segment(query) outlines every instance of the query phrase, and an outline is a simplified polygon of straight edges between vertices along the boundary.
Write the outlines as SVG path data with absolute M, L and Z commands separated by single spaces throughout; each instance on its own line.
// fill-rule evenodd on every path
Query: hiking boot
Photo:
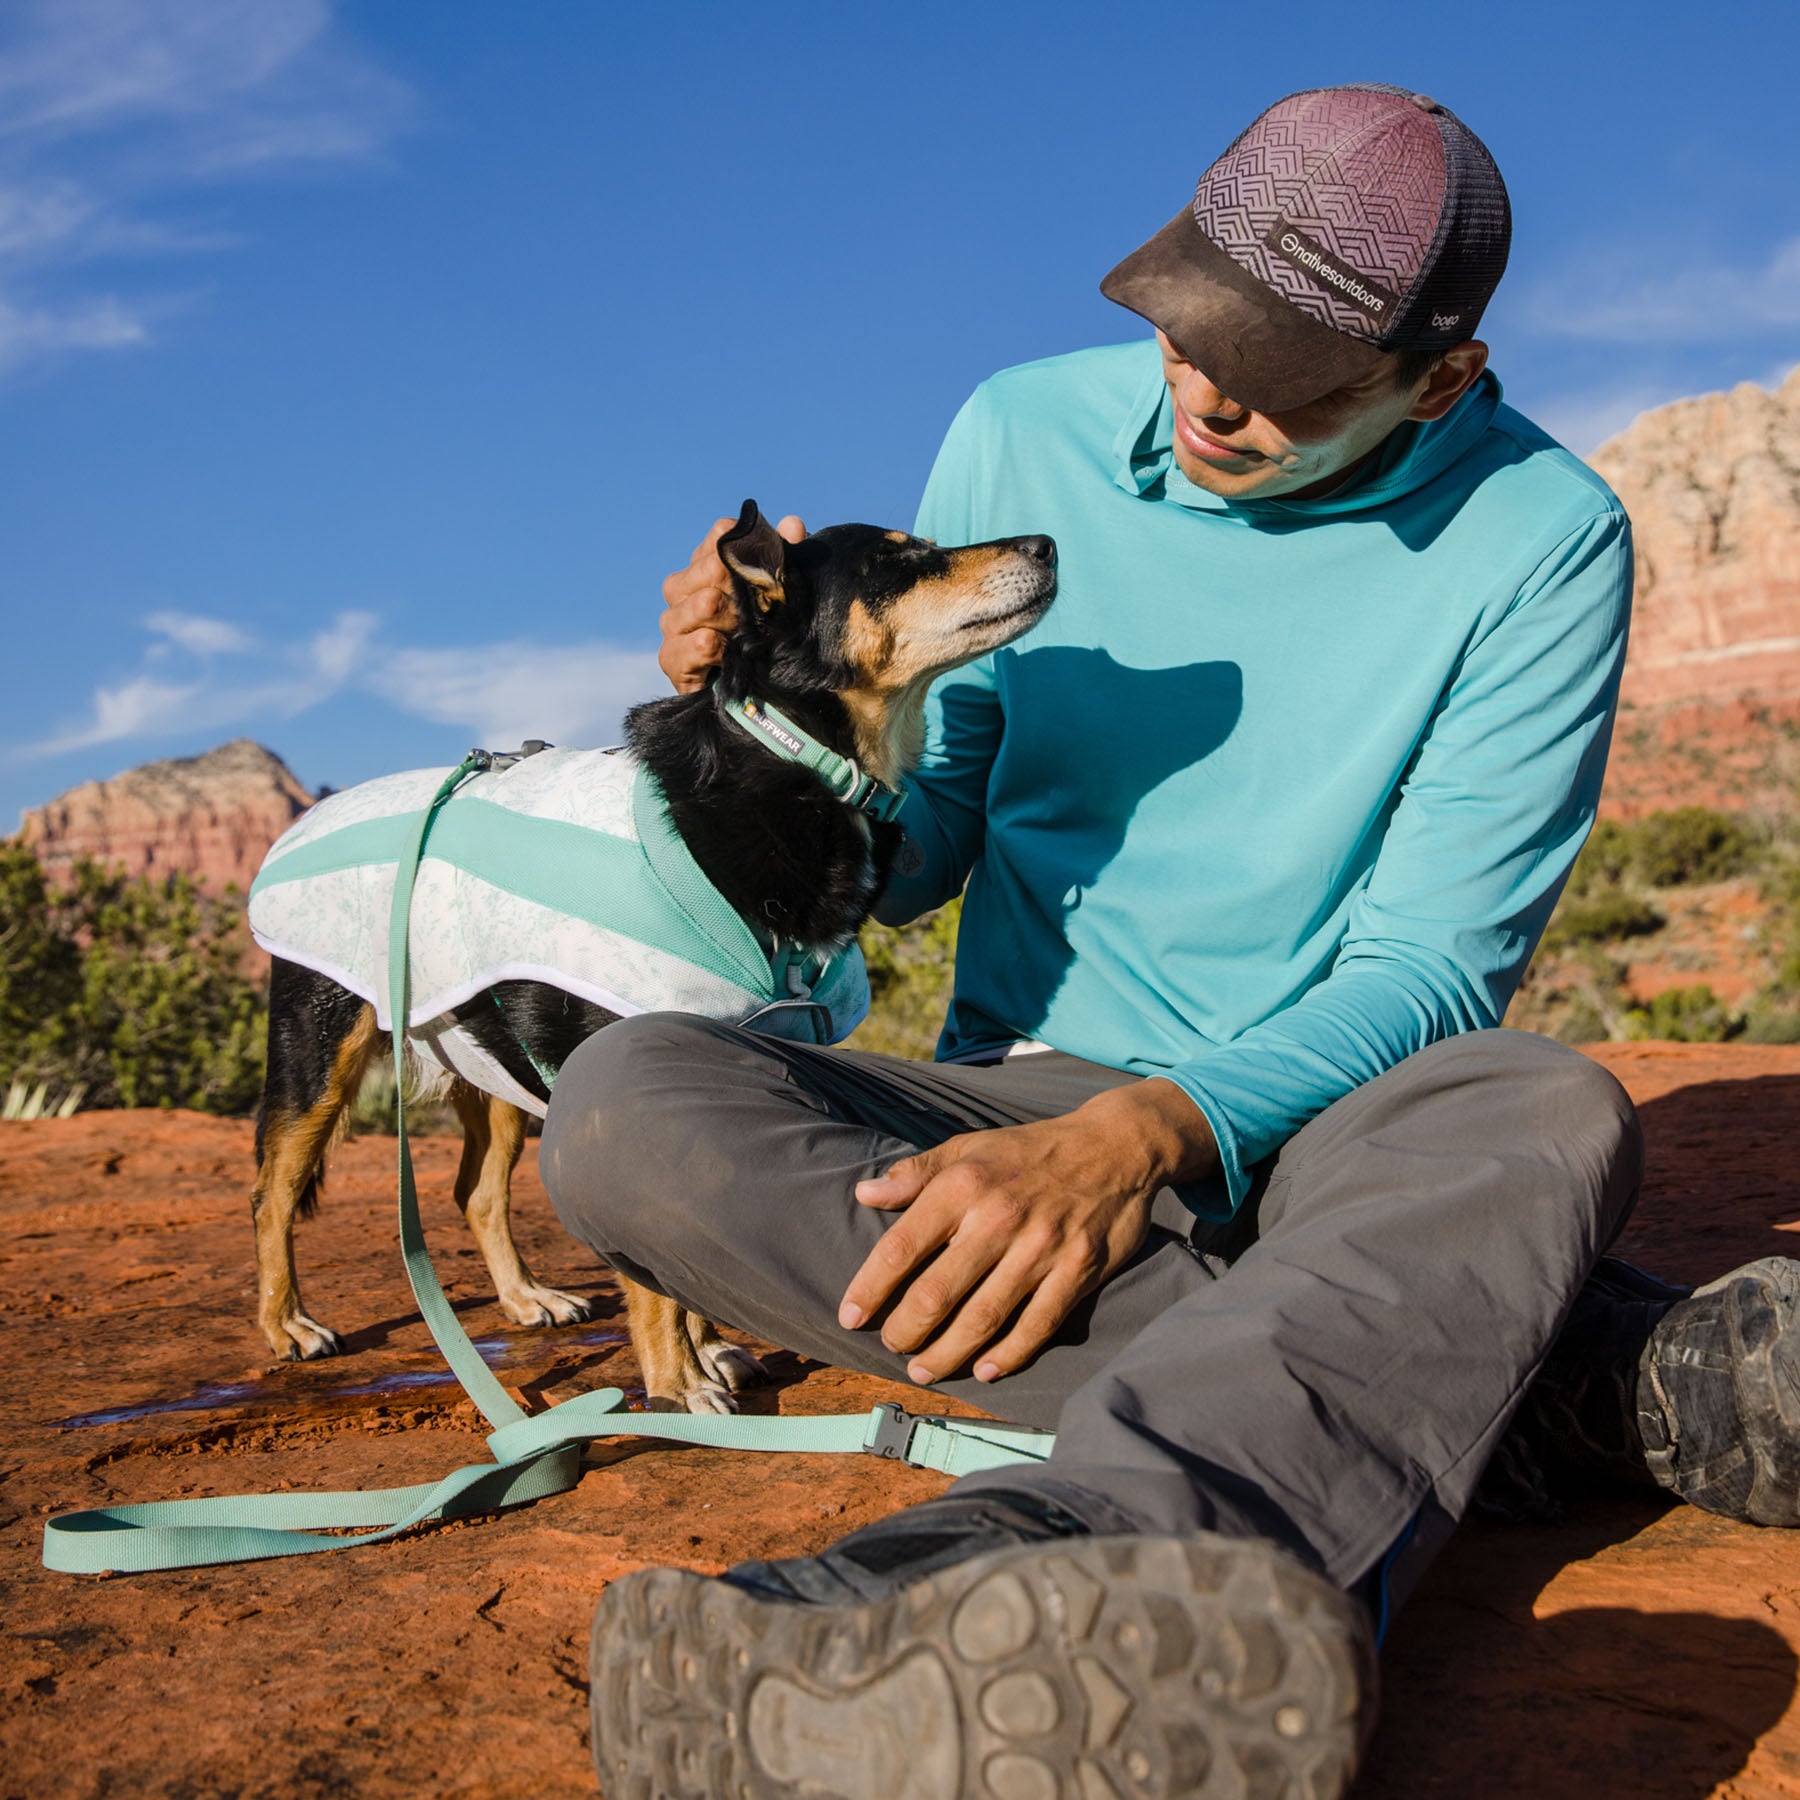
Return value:
M 1374 1718 L 1374 1654 L 1367 1614 L 1335 1587 L 1268 1542 L 1201 1534 L 1188 1538 L 1093 1535 L 1038 1496 L 992 1489 L 909 1508 L 814 1557 L 744 1565 L 716 1579 L 668 1569 L 643 1570 L 608 1587 L 596 1612 L 590 1664 L 595 1767 L 608 1800 L 703 1800 L 807 1795 L 822 1800 L 1133 1800 L 1180 1796 L 1323 1799 L 1344 1794 Z
M 1473 1504 L 1481 1512 L 1513 1522 L 1554 1522 L 1565 1516 L 1568 1502 L 1584 1494 L 1659 1486 L 1647 1465 L 1638 1419 L 1639 1364 L 1656 1326 L 1692 1289 L 1662 1281 L 1618 1257 L 1603 1256 L 1578 1294 L 1551 1352 L 1521 1402 L 1477 1489 Z
M 1481 1511 L 1514 1520 L 1557 1519 L 1576 1494 L 1625 1487 L 1667 1491 L 1702 1508 L 1745 1523 L 1800 1525 L 1800 1263 L 1784 1258 L 1762 1258 L 1696 1290 L 1660 1281 L 1616 1257 L 1606 1257 L 1597 1267 L 1483 1477 L 1474 1502 Z
M 1760 1259 L 1698 1289 L 1667 1312 L 1653 1331 L 1639 1363 L 1637 1425 L 1649 1471 L 1660 1486 L 1709 1512 L 1758 1525 L 1795 1526 L 1800 1520 L 1800 1261 L 1774 1257 Z

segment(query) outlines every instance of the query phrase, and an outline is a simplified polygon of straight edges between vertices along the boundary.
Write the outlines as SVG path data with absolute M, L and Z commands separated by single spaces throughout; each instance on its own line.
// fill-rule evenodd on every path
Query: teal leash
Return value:
M 404 1047 L 410 998 L 409 941 L 412 897 L 430 830 L 440 811 L 467 777 L 490 766 L 485 752 L 474 751 L 447 776 L 421 815 L 418 834 L 396 866 L 389 923 L 388 988 L 392 1059 L 396 1090 L 399 1238 L 410 1285 L 435 1342 L 464 1389 L 490 1424 L 497 1428 L 515 1424 L 528 1416 L 499 1383 L 457 1320 L 435 1274 L 424 1235 L 409 1144 L 404 1099 Z
M 490 1371 L 449 1306 L 430 1260 L 421 1221 L 405 1119 L 403 1058 L 408 996 L 408 938 L 412 893 L 432 823 L 466 778 L 505 760 L 477 749 L 448 775 L 421 816 L 418 835 L 396 869 L 389 942 L 389 1004 L 397 1098 L 398 1221 L 406 1269 L 420 1312 L 454 1374 L 493 1429 L 486 1441 L 494 1461 L 460 1468 L 435 1483 L 379 1490 L 247 1495 L 105 1507 L 53 1516 L 44 1526 L 43 1563 L 65 1573 L 141 1572 L 313 1554 L 383 1541 L 423 1523 L 490 1513 L 567 1491 L 580 1481 L 583 1446 L 597 1438 L 635 1435 L 715 1448 L 791 1454 L 867 1453 L 956 1476 L 1013 1463 L 1041 1463 L 1049 1456 L 1053 1434 L 988 1422 L 910 1414 L 896 1404 L 877 1405 L 866 1414 L 763 1418 L 627 1412 L 624 1392 L 611 1387 L 575 1397 L 538 1415 L 527 1414 Z

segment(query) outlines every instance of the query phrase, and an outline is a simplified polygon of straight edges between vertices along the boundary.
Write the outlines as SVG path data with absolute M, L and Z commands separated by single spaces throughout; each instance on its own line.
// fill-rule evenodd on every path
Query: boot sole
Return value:
M 596 1612 L 590 1661 L 594 1762 L 606 1800 L 1125 1800 L 1329 1800 L 1346 1792 L 1374 1716 L 1375 1665 L 1366 1618 L 1344 1594 L 1266 1543 L 1204 1535 L 1192 1538 L 1085 1538 L 999 1550 L 944 1569 L 879 1601 L 838 1608 L 765 1600 L 723 1581 L 668 1569 L 644 1570 L 608 1587 Z
M 1789 1527 L 1800 1525 L 1800 1261 L 1775 1257 L 1759 1260 L 1697 1290 L 1668 1313 L 1652 1334 L 1640 1364 L 1637 1413 L 1648 1465 L 1660 1486 L 1705 1510 L 1744 1522 Z

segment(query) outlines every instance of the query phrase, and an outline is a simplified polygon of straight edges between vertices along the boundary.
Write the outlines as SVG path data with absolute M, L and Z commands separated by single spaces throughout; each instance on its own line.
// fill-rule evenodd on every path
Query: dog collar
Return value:
M 883 822 L 892 822 L 905 797 L 864 772 L 854 758 L 846 757 L 825 746 L 782 713 L 752 696 L 724 704 L 723 714 L 782 758 L 797 763 L 818 775 L 832 793 L 845 804 Z

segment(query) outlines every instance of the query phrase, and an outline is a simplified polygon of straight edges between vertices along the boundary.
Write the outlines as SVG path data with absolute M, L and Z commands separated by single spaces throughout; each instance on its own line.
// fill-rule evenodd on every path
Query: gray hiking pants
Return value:
M 1612 1076 L 1576 1052 L 1523 1032 L 1488 1030 L 1435 1044 L 1330 1106 L 1261 1167 L 1248 1202 L 1226 1225 L 1202 1223 L 1170 1190 L 1157 1195 L 1148 1240 L 1028 1367 L 991 1385 L 966 1376 L 920 1391 L 920 1411 L 939 1388 L 1010 1420 L 1059 1431 L 1049 1463 L 967 1477 L 964 1484 L 1045 1490 L 1096 1531 L 1182 1534 L 1203 1530 L 1272 1538 L 1380 1609 L 1409 1590 L 1467 1505 L 1483 1468 L 1594 1262 L 1625 1221 L 1638 1187 L 1642 1147 L 1631 1102 Z M 621 1020 L 584 1044 L 561 1070 L 544 1132 L 540 1169 L 564 1226 L 622 1272 L 711 1318 L 826 1363 L 905 1380 L 907 1356 L 886 1350 L 873 1326 L 847 1332 L 835 1322 L 842 1291 L 894 1216 L 856 1205 L 853 1184 L 952 1134 L 1050 1117 L 1136 1077 L 1049 1051 L 978 1067 L 923 1064 L 860 1052 L 799 1046 L 685 1015 L 655 1014 Z

